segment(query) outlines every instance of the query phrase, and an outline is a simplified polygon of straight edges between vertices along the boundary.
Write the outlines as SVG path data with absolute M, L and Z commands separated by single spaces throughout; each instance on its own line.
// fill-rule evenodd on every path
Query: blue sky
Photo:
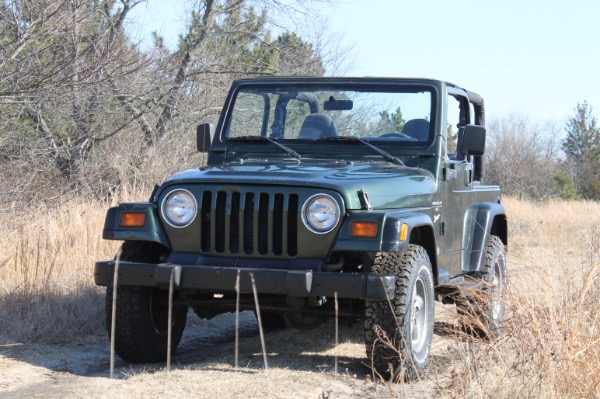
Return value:
M 505 117 L 514 112 L 529 116 L 533 122 L 551 120 L 563 124 L 568 116 L 573 115 L 576 104 L 587 100 L 594 110 L 594 115 L 600 116 L 600 0 L 496 0 L 342 0 L 334 7 L 324 6 L 319 14 L 327 17 L 332 34 L 341 36 L 342 46 L 353 47 L 353 68 L 345 74 L 355 76 L 382 76 L 425 77 L 446 80 L 480 94 L 485 98 L 487 114 L 491 117 Z M 184 26 L 185 0 L 150 0 L 136 9 L 137 31 L 143 37 L 149 37 L 152 31 L 160 31 L 170 44 L 174 44 L 178 34 Z M 301 34 L 302 25 L 295 29 Z

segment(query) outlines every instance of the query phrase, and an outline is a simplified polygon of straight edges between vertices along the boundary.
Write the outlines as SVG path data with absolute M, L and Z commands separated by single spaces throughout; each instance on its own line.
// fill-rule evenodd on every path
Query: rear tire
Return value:
M 415 380 L 422 376 L 429 363 L 429 354 L 433 332 L 434 310 L 434 298 L 433 277 L 430 259 L 423 247 L 410 244 L 406 252 L 400 253 L 377 253 L 372 268 L 373 273 L 396 276 L 395 297 L 389 301 L 366 300 L 365 331 L 365 340 L 367 355 L 371 362 L 373 371 L 388 380 L 399 380 L 404 370 L 404 379 Z
M 505 311 L 505 306 L 502 297 L 506 290 L 507 286 L 506 271 L 507 273 L 506 257 L 504 245 L 499 237 L 491 235 L 486 250 L 484 264 L 478 276 L 478 277 L 486 282 L 483 288 L 483 295 L 479 295 L 468 301 L 459 301 L 457 304 L 458 313 L 462 315 L 462 319 L 463 329 L 473 336 L 481 338 L 487 338 L 498 335 Z

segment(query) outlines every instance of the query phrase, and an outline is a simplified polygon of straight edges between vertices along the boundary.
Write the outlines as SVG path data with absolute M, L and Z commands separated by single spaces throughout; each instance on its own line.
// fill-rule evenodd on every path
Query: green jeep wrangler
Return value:
M 427 367 L 432 339 L 435 300 L 458 303 L 459 311 L 479 317 L 494 331 L 499 325 L 505 309 L 496 295 L 506 285 L 507 220 L 499 186 L 483 185 L 485 137 L 483 100 L 479 95 L 443 81 L 421 79 L 375 78 L 277 77 L 234 81 L 217 125 L 203 124 L 197 128 L 197 151 L 208 152 L 208 165 L 176 173 L 156 188 L 149 202 L 121 204 L 108 210 L 102 238 L 123 241 L 118 270 L 115 346 L 117 354 L 128 362 L 157 362 L 166 360 L 170 294 L 172 299 L 171 350 L 175 351 L 184 330 L 188 308 L 204 319 L 235 310 L 255 310 L 251 275 L 254 279 L 264 326 L 275 327 L 283 323 L 298 329 L 314 328 L 334 315 L 335 301 L 344 320 L 363 322 L 367 358 L 374 371 L 387 378 L 402 374 L 414 379 Z M 110 333 L 115 261 L 102 261 L 95 264 L 95 284 L 107 287 L 106 320 Z M 483 306 L 472 306 L 474 297 L 464 294 L 465 288 L 479 286 L 486 299 Z

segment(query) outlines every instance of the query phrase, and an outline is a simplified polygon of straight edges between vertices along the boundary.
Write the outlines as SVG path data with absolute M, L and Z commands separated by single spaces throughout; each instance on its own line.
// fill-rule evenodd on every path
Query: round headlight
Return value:
M 332 230 L 337 224 L 340 218 L 340 209 L 336 200 L 330 196 L 325 194 L 318 194 L 309 198 L 305 203 L 302 210 L 303 216 L 303 221 L 306 227 L 313 232 L 319 234 L 323 234 Z
M 179 189 L 169 193 L 163 202 L 162 209 L 163 216 L 168 224 L 174 227 L 179 227 L 179 228 L 188 226 L 194 219 L 197 213 L 197 204 L 194 196 L 186 190 Z

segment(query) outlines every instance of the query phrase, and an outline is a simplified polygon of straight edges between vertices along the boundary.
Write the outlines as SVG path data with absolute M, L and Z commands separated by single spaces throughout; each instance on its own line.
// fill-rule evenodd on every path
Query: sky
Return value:
M 348 51 L 352 66 L 344 75 L 353 76 L 424 77 L 448 81 L 479 94 L 485 99 L 487 118 L 504 118 L 515 114 L 528 116 L 532 122 L 554 121 L 562 126 L 578 104 L 587 101 L 593 109 L 596 117 L 600 117 L 600 0 L 338 0 L 334 6 L 321 5 L 316 15 L 327 20 L 328 33 Z M 174 46 L 185 24 L 186 0 L 149 0 L 134 9 L 135 27 L 142 40 L 149 40 L 151 31 L 158 31 L 164 36 L 169 46 Z M 306 22 L 299 21 L 294 30 L 301 34 Z

